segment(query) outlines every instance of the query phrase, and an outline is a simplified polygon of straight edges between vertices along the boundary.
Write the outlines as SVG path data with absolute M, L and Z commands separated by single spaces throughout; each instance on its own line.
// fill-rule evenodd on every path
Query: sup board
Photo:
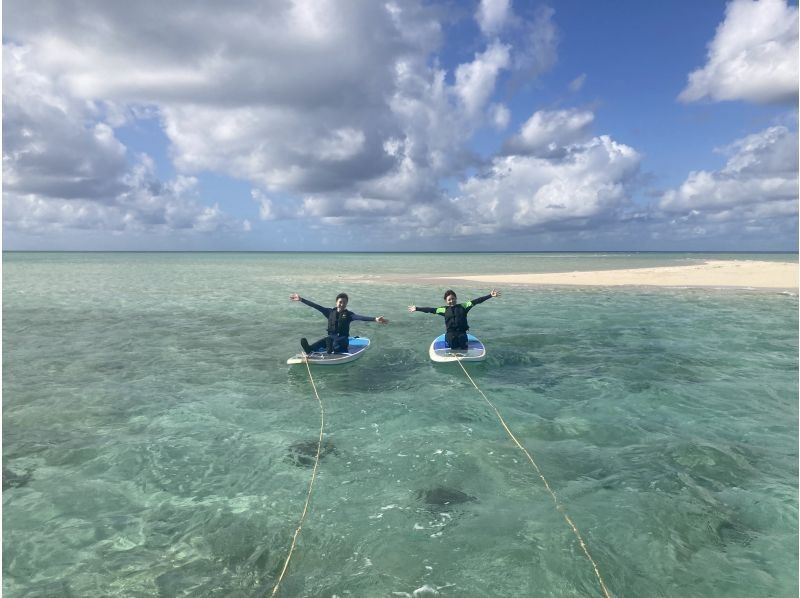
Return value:
M 360 337 L 349 337 L 348 353 L 330 353 L 315 351 L 305 357 L 301 352 L 287 360 L 287 364 L 291 365 L 304 363 L 307 360 L 310 364 L 317 365 L 337 365 L 353 361 L 361 357 L 370 344 L 369 338 Z
M 468 342 L 468 348 L 457 350 L 450 349 L 445 342 L 445 333 L 435 338 L 429 349 L 429 354 L 432 361 L 437 362 L 450 362 L 459 360 L 467 362 L 472 361 L 481 361 L 485 359 L 486 355 L 486 351 L 485 347 L 481 341 L 471 334 L 467 334 Z

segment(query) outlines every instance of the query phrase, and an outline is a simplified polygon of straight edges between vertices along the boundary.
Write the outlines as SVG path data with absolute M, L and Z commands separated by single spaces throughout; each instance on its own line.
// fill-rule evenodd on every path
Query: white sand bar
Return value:
M 798 263 L 758 261 L 733 261 L 711 260 L 703 263 L 681 266 L 670 266 L 649 268 L 528 274 L 509 274 L 442 277 L 447 278 L 483 282 L 497 285 L 505 284 L 600 286 L 634 286 L 762 288 L 796 290 L 798 286 Z

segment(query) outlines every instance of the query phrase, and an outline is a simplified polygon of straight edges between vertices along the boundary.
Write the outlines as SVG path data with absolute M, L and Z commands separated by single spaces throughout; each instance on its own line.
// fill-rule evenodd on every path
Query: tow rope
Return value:
M 514 435 L 506 423 L 499 411 L 483 392 L 477 385 L 464 366 L 460 357 L 457 361 L 471 383 L 495 413 L 503 427 L 517 447 L 524 453 L 534 468 L 552 499 L 556 508 L 561 514 L 576 536 L 583 551 L 593 567 L 594 573 L 606 598 L 612 598 L 605 584 L 601 575 L 597 564 L 591 555 L 584 540 L 577 527 L 567 513 L 559 501 L 555 493 L 530 453 L 518 440 Z

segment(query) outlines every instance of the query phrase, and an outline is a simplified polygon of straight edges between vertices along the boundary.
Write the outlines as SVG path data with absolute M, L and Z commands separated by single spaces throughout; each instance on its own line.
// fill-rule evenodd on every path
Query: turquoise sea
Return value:
M 271 596 L 306 500 L 320 425 L 320 409 L 305 368 L 284 363 L 299 349 L 299 337 L 320 338 L 326 325 L 320 313 L 287 298 L 292 291 L 327 306 L 344 290 L 357 314 L 387 316 L 391 324 L 354 323 L 353 332 L 372 339 L 364 358 L 344 366 L 312 370 L 324 411 L 323 453 L 303 528 L 278 595 L 312 597 L 441 597 L 603 596 L 590 562 L 538 476 L 457 364 L 432 364 L 427 357 L 428 344 L 444 329 L 441 317 L 406 311 L 408 304 L 436 306 L 449 285 L 465 300 L 488 293 L 490 285 L 415 279 L 419 276 L 583 270 L 693 263 L 704 258 L 797 261 L 797 255 L 583 254 L 4 253 L 3 263 L 3 595 L 8 597 L 137 596 Z M 502 295 L 470 311 L 471 330 L 488 346 L 488 360 L 465 367 L 536 462 L 582 537 L 613 597 L 772 597 L 798 594 L 798 295 L 768 291 L 697 289 L 583 289 L 501 286 Z

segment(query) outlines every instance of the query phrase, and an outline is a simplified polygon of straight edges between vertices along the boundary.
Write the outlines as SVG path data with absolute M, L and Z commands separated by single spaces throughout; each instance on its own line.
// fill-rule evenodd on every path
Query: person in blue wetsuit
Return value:
M 445 306 L 435 308 L 429 307 L 419 307 L 412 305 L 407 308 L 409 312 L 417 311 L 434 314 L 441 315 L 445 318 L 446 331 L 445 338 L 446 344 L 452 349 L 466 350 L 468 346 L 467 332 L 469 328 L 467 314 L 471 308 L 493 297 L 500 297 L 500 292 L 493 289 L 490 294 L 462 303 L 457 303 L 457 297 L 455 291 L 447 290 L 444 295 Z
M 384 324 L 389 322 L 382 316 L 374 317 L 362 316 L 346 309 L 349 299 L 346 293 L 337 294 L 335 308 L 326 308 L 301 297 L 296 293 L 292 293 L 289 299 L 293 301 L 299 301 L 321 312 L 328 319 L 327 336 L 309 345 L 307 338 L 301 338 L 300 343 L 304 352 L 308 354 L 320 350 L 324 347 L 328 353 L 342 353 L 347 352 L 349 346 L 350 324 L 354 321 L 372 321 Z

